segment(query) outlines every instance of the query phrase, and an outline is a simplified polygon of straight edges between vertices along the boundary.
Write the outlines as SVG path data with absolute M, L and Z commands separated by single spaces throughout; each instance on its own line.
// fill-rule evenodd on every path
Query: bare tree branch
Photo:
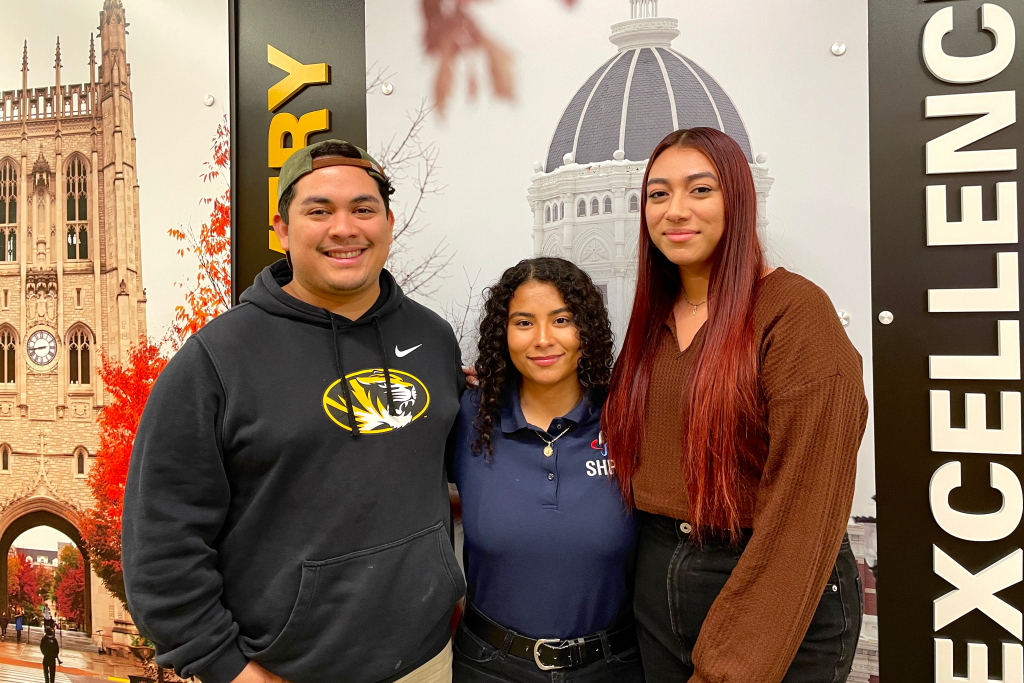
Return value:
M 376 61 L 366 70 L 366 94 L 370 94 L 378 88 L 385 82 L 394 77 L 395 73 L 390 71 L 388 67 L 379 66 Z
M 466 281 L 466 290 L 464 300 L 455 299 L 444 306 L 444 316 L 452 327 L 463 354 L 463 364 L 471 365 L 475 362 L 477 338 L 477 328 L 475 324 L 476 314 L 479 308 L 479 300 L 480 294 L 476 287 L 480 274 L 479 269 L 471 280 L 465 268 L 464 273 Z
M 396 185 L 401 186 L 401 191 L 391 203 L 396 216 L 393 236 L 394 241 L 388 267 L 406 294 L 414 293 L 428 297 L 434 294 L 440 286 L 440 281 L 447 277 L 445 270 L 455 256 L 443 238 L 424 254 L 410 259 L 410 240 L 429 226 L 419 223 L 426 196 L 441 194 L 444 188 L 437 184 L 439 149 L 432 143 L 425 142 L 422 138 L 423 129 L 433 106 L 424 98 L 416 109 L 406 113 L 410 124 L 401 135 L 396 135 L 380 146 L 375 156 Z M 386 69 L 378 69 L 378 73 L 385 73 Z

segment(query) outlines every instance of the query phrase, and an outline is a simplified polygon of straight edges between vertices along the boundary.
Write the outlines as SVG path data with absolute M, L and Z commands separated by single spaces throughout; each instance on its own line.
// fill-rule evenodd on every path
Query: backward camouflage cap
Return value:
M 381 166 L 368 152 L 357 146 L 342 140 L 332 139 L 312 144 L 293 152 L 283 165 L 279 174 L 278 193 L 279 202 L 285 192 L 301 178 L 314 170 L 325 167 L 338 165 L 359 167 L 365 169 L 368 174 L 375 179 L 386 183 L 388 180 Z M 349 145 L 359 153 L 360 159 L 339 156 L 324 156 L 314 159 L 312 153 L 319 148 L 333 143 Z M 383 199 L 386 209 L 389 204 L 389 197 L 384 195 Z

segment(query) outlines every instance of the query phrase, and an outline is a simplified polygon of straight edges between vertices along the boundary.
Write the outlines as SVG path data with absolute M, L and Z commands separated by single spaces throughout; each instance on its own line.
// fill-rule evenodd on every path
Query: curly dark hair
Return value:
M 597 405 L 603 404 L 611 378 L 613 359 L 613 339 L 607 311 L 602 293 L 587 274 L 570 261 L 561 258 L 543 257 L 524 260 L 504 272 L 499 280 L 484 291 L 484 307 L 479 326 L 478 358 L 476 364 L 479 380 L 480 404 L 474 423 L 478 436 L 471 448 L 475 454 L 485 453 L 488 458 L 493 454 L 491 435 L 495 420 L 499 417 L 502 405 L 521 377 L 509 355 L 507 331 L 510 303 L 517 289 L 526 282 L 550 283 L 556 288 L 573 316 L 573 323 L 579 334 L 581 355 L 578 365 L 578 378 L 585 391 L 586 400 Z

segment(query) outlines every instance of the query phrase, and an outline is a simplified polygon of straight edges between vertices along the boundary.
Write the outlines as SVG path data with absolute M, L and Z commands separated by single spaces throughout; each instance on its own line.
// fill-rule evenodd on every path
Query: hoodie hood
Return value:
M 350 326 L 355 327 L 365 325 L 396 311 L 404 298 L 404 294 L 392 275 L 384 268 L 379 276 L 381 295 L 373 306 L 357 320 L 351 320 L 300 300 L 284 291 L 283 287 L 293 279 L 293 274 L 285 259 L 281 259 L 262 270 L 255 279 L 252 286 L 246 289 L 240 297 L 240 303 L 250 303 L 272 315 L 331 329 L 333 320 L 334 326 L 340 330 Z

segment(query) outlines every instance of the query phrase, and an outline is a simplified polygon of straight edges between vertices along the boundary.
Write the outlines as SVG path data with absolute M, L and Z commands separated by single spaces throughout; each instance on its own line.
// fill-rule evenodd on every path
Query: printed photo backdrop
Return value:
M 411 271 L 439 252 L 441 257 L 415 279 L 419 297 L 440 310 L 465 305 L 470 284 L 476 293 L 518 260 L 541 253 L 562 255 L 583 264 L 607 290 L 616 332 L 622 333 L 633 294 L 627 271 L 636 248 L 638 213 L 629 212 L 650 150 L 673 126 L 722 125 L 748 150 L 762 201 L 763 233 L 772 263 L 800 273 L 822 286 L 849 321 L 847 331 L 863 358 L 869 396 L 870 372 L 866 8 L 795 4 L 765 16 L 748 0 L 710 4 L 686 0 L 660 0 L 655 18 L 617 29 L 629 51 L 610 65 L 619 53 L 611 40 L 612 26 L 631 19 L 631 0 L 566 3 L 562 0 L 498 1 L 470 5 L 467 15 L 481 35 L 482 47 L 463 49 L 448 65 L 428 52 L 433 35 L 445 33 L 412 0 L 382 0 L 366 6 L 368 83 L 367 112 L 370 151 L 402 162 L 395 204 L 415 233 L 399 236 L 399 272 Z M 873 468 L 870 430 L 861 453 L 855 515 L 873 515 Z M 439 78 L 448 84 L 443 107 L 420 113 L 435 104 Z M 625 83 L 632 67 L 631 93 L 624 109 Z M 846 44 L 842 57 L 831 53 L 835 41 Z M 668 96 L 664 73 L 673 87 L 674 107 Z M 564 154 L 575 152 L 575 164 L 564 164 Z M 391 95 L 382 94 L 383 81 L 391 85 Z M 558 221 L 547 218 L 557 205 Z M 579 199 L 587 205 L 579 217 Z
M 0 442 L 0 607 L 20 605 L 37 611 L 43 599 L 20 580 L 50 554 L 58 574 L 57 545 L 71 539 L 81 548 L 96 497 L 88 482 L 101 446 L 100 416 L 120 386 L 102 372 L 106 359 L 122 364 L 140 333 L 165 347 L 173 322 L 200 265 L 192 253 L 178 254 L 210 219 L 211 207 L 200 200 L 222 194 L 227 178 L 205 182 L 201 176 L 213 160 L 212 141 L 228 110 L 227 5 L 199 0 L 43 0 L 31 3 L 5 4 L 0 29 L 0 184 L 5 216 L 0 222 L 4 256 L 0 264 Z M 102 581 L 117 555 L 117 526 L 92 533 L 107 544 L 105 560 L 97 546 L 90 571 L 79 577 L 86 594 L 76 624 L 111 645 L 115 621 L 130 619 Z M 125 385 L 133 391 L 145 384 L 138 375 Z M 58 592 L 51 602 L 69 617 Z M 10 547 L 26 551 L 7 562 Z M 21 587 L 8 595 L 8 580 Z M 116 505 L 103 509 L 118 518 Z
M 712 125 L 732 134 L 748 153 L 760 201 L 762 234 L 772 263 L 809 277 L 829 294 L 864 362 L 865 387 L 872 396 L 869 235 L 867 7 L 856 4 L 781 2 L 768 14 L 753 0 L 712 3 L 689 0 L 634 1 L 498 0 L 467 4 L 461 14 L 441 14 L 433 2 L 382 0 L 366 4 L 367 122 L 370 150 L 400 170 L 395 206 L 407 233 L 399 237 L 396 269 L 417 297 L 447 315 L 464 338 L 464 354 L 473 357 L 472 323 L 481 290 L 520 259 L 542 254 L 568 257 L 583 266 L 605 291 L 616 332 L 622 337 L 632 299 L 638 216 L 630 201 L 638 197 L 645 161 L 654 145 L 674 127 Z M 850 530 L 866 588 L 866 619 L 851 681 L 877 680 L 877 624 L 874 599 L 875 535 L 873 436 L 870 421 L 859 456 L 857 487 Z
M 868 194 L 867 6 L 780 0 L 767 15 L 754 0 L 709 3 L 703 0 L 505 0 L 463 4 L 454 16 L 434 0 L 375 0 L 366 4 L 367 122 L 369 147 L 397 178 L 398 237 L 391 267 L 409 294 L 446 316 L 463 339 L 464 355 L 471 360 L 480 291 L 518 260 L 540 254 L 565 256 L 584 266 L 605 291 L 617 333 L 623 332 L 632 296 L 640 182 L 649 151 L 672 128 L 713 124 L 734 136 L 748 154 L 759 192 L 761 228 L 772 264 L 803 274 L 826 289 L 864 361 L 866 386 L 871 396 Z M 228 109 L 227 6 L 203 0 L 45 0 L 7 8 L 0 30 L 0 92 L 21 89 L 24 42 L 28 40 L 28 88 L 54 86 L 57 36 L 61 41 L 61 85 L 90 83 L 89 42 L 101 10 L 129 21 L 124 41 L 130 84 L 138 212 L 123 228 L 124 240 L 137 239 L 139 257 L 126 281 L 137 301 L 133 327 L 159 342 L 171 329 L 200 263 L 169 231 L 198 231 L 212 210 L 201 199 L 221 196 L 226 178 L 201 179 L 214 157 L 211 142 Z M 9 475 L 0 470 L 0 532 L 28 514 L 25 502 L 43 490 L 54 515 L 78 519 L 91 502 L 84 478 L 99 445 L 99 391 L 84 397 L 81 421 L 73 422 L 69 325 L 74 322 L 77 291 L 55 284 L 53 316 L 23 321 L 20 308 L 0 309 L 0 325 L 7 325 L 22 354 L 30 332 L 52 327 L 56 352 L 49 365 L 27 365 L 12 387 L 0 388 L 0 447 L 9 449 Z M 873 620 L 874 508 L 873 440 L 870 423 L 861 452 L 851 531 L 868 587 L 868 616 L 852 681 L 877 676 L 877 626 Z M 103 278 L 95 289 L 82 265 L 86 305 L 99 313 L 83 323 L 98 351 L 111 352 L 102 331 L 119 314 L 108 301 L 120 283 Z M 58 184 L 54 121 L 28 121 L 28 171 L 41 153 L 49 168 L 54 207 Z M 21 171 L 21 121 L 0 121 L 0 158 L 11 157 Z M 68 216 L 54 210 L 51 222 L 57 237 L 44 245 L 40 262 L 56 271 Z M 93 577 L 93 628 L 123 614 Z M 27 292 L 29 269 L 0 262 L 0 288 Z M 36 264 L 36 244 L 19 244 L 25 258 Z M 79 142 L 87 171 L 92 173 L 89 143 Z M 96 60 L 101 63 L 103 47 L 96 35 Z M 40 462 L 49 479 L 39 481 Z

